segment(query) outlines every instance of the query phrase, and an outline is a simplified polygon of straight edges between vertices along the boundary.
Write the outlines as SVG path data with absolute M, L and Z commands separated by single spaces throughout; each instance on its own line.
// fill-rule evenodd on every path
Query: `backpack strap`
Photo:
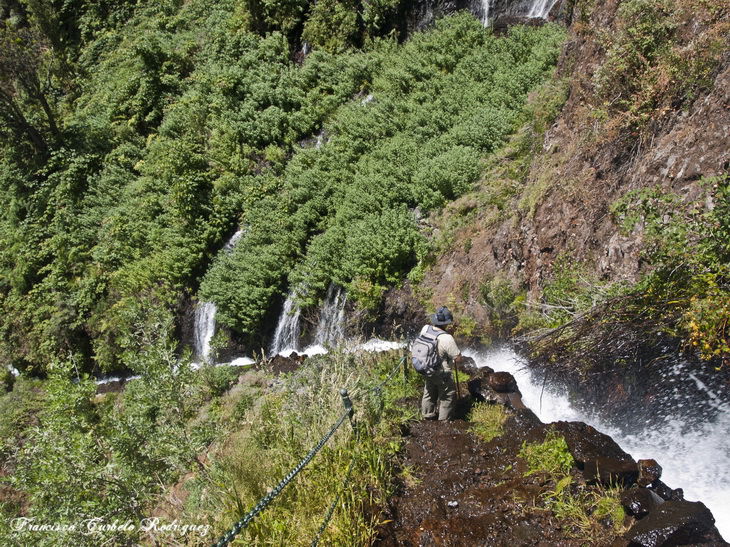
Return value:
M 419 335 L 428 340 L 431 341 L 437 342 L 438 337 L 443 334 L 446 334 L 446 332 L 440 329 L 435 328 L 431 325 L 427 325 L 427 330 Z

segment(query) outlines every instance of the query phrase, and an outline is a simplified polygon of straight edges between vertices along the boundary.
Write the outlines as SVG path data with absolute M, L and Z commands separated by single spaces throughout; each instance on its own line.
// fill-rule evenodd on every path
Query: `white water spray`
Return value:
M 200 302 L 195 310 L 194 333 L 194 338 L 193 342 L 194 346 L 195 356 L 203 362 L 208 362 L 210 359 L 210 352 L 211 348 L 210 343 L 215 332 L 216 323 L 215 320 L 217 309 L 215 304 L 211 302 Z M 242 229 L 238 229 L 226 243 L 223 248 L 223 252 L 228 253 L 232 251 L 237 243 L 246 232 Z
M 485 26 L 487 26 L 489 22 L 489 14 L 492 0 L 481 0 L 482 12 L 481 22 Z
M 299 351 L 300 339 L 301 332 L 300 321 L 301 310 L 294 302 L 293 297 L 293 293 L 290 292 L 284 304 L 280 318 L 276 328 L 274 336 L 270 346 L 270 355 L 283 354 L 289 354 L 293 351 Z
M 702 501 L 712 512 L 718 529 L 725 539 L 730 537 L 730 405 L 720 402 L 716 394 L 690 373 L 686 377 L 698 382 L 698 387 L 708 396 L 706 401 L 692 400 L 691 404 L 708 405 L 716 410 L 715 417 L 702 423 L 690 423 L 679 415 L 680 408 L 675 404 L 675 416 L 667 415 L 661 425 L 637 424 L 639 431 L 627 433 L 607 424 L 607 420 L 593 413 L 582 412 L 573 406 L 566 395 L 567 389 L 554 383 L 546 385 L 542 375 L 533 375 L 522 359 L 509 349 L 502 349 L 482 354 L 467 350 L 463 354 L 473 357 L 479 366 L 488 365 L 496 371 L 508 371 L 515 377 L 525 403 L 545 423 L 561 420 L 584 422 L 609 435 L 627 452 L 635 459 L 656 459 L 663 468 L 662 481 L 674 488 L 683 488 L 686 499 Z M 672 375 L 684 374 L 683 366 L 667 372 Z
M 527 17 L 537 18 L 541 18 L 546 19 L 552 9 L 557 2 L 557 0 L 534 0 L 528 13 Z
M 346 294 L 343 288 L 331 284 L 328 289 L 324 303 L 321 312 L 315 335 L 315 344 L 324 346 L 325 345 L 334 346 L 344 338 L 344 322 L 346 299 Z
M 215 317 L 217 309 L 214 303 L 210 302 L 200 302 L 197 307 L 195 313 L 194 342 L 195 353 L 198 358 L 205 362 L 209 361 L 210 357 L 211 341 L 215 331 Z
M 231 252 L 234 248 L 237 243 L 245 233 L 243 229 L 238 229 L 233 235 L 227 243 L 223 247 L 224 252 Z

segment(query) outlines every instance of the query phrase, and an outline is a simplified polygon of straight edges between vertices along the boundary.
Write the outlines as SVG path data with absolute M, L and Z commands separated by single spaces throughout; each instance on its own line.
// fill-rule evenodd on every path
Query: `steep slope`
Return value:
M 674 200 L 661 222 L 669 228 L 670 220 L 684 218 L 686 210 L 714 211 L 728 199 L 717 188 L 724 188 L 730 164 L 730 66 L 728 52 L 728 8 L 725 3 L 632 1 L 598 3 L 576 2 L 568 16 L 571 39 L 565 44 L 554 84 L 533 95 L 534 120 L 490 167 L 479 191 L 457 200 L 434 223 L 447 245 L 426 276 L 424 292 L 432 303 L 453 301 L 475 325 L 487 325 L 486 334 L 497 334 L 502 320 L 516 324 L 515 307 L 509 310 L 512 298 L 524 292 L 533 317 L 521 310 L 523 327 L 559 325 L 550 316 L 555 309 L 566 312 L 561 319 L 570 319 L 580 308 L 572 299 L 588 292 L 588 306 L 606 296 L 600 290 L 614 283 L 634 284 L 655 266 L 645 252 L 650 238 L 649 212 L 642 208 L 633 225 L 624 227 L 617 206 L 645 206 L 650 190 L 660 199 Z M 550 300 L 549 290 L 556 281 L 573 283 L 563 291 L 566 301 Z M 506 303 L 494 301 L 501 286 L 511 298 Z M 544 115 L 564 101 L 554 122 Z M 727 292 L 727 279 L 722 274 L 718 282 Z

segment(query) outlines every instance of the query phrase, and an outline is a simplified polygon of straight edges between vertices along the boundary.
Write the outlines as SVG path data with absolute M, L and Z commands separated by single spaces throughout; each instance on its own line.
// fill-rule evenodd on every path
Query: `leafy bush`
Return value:
M 647 126 L 650 121 L 656 122 L 684 102 L 692 99 L 698 92 L 712 84 L 712 75 L 720 63 L 727 46 L 727 36 L 730 26 L 718 4 L 701 0 L 682 2 L 675 0 L 629 0 L 619 5 L 617 30 L 603 35 L 607 54 L 605 62 L 595 74 L 594 83 L 603 107 L 613 114 L 621 114 L 611 123 L 636 129 Z M 685 24 L 704 28 L 700 38 L 688 41 L 682 28 Z
M 663 322 L 664 328 L 686 340 L 705 359 L 717 358 L 724 363 L 730 355 L 730 334 L 727 327 L 727 315 L 730 292 L 730 243 L 730 176 L 726 175 L 701 181 L 706 193 L 691 203 L 685 203 L 676 195 L 658 188 L 651 188 L 630 192 L 614 205 L 613 212 L 625 230 L 643 229 L 645 240 L 644 257 L 654 268 L 635 289 L 637 296 L 633 305 Z
M 319 148 L 296 151 L 276 184 L 277 199 L 259 201 L 246 213 L 251 235 L 239 245 L 245 249 L 215 263 L 200 286 L 203 298 L 217 302 L 221 320 L 238 331 L 251 332 L 263 318 L 266 307 L 286 286 L 297 287 L 301 306 L 314 306 L 331 282 L 354 289 L 351 294 L 364 308 L 375 308 L 374 296 L 406 277 L 425 255 L 425 246 L 411 210 L 436 208 L 469 190 L 481 174 L 481 156 L 497 147 L 513 128 L 528 91 L 550 72 L 562 33 L 555 27 L 513 31 L 507 40 L 493 36 L 467 14 L 441 20 L 431 32 L 418 35 L 400 48 L 381 42 L 372 54 L 374 70 L 367 96 L 340 107 L 325 126 L 326 139 Z M 249 260 L 266 265 L 266 271 L 252 270 Z M 277 233 L 271 234 L 271 226 L 277 226 Z

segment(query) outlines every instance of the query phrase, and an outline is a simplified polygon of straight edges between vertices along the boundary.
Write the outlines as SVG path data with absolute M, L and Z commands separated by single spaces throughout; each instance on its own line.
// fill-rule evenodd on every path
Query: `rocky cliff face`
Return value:
M 632 117 L 631 104 L 622 110 L 612 103 L 611 90 L 599 84 L 611 67 L 611 36 L 626 29 L 619 8 L 622 3 L 615 0 L 591 5 L 576 1 L 564 15 L 570 30 L 556 77 L 568 82 L 568 96 L 555 122 L 548 128 L 524 178 L 516 183 L 519 189 L 499 211 L 476 195 L 464 197 L 434 222 L 441 231 L 454 215 L 469 213 L 470 221 L 453 234 L 453 241 L 428 274 L 425 285 L 433 303 L 461 301 L 461 311 L 479 323 L 489 324 L 489 314 L 479 293 L 484 281 L 499 275 L 511 280 L 517 289 L 527 289 L 528 299 L 537 302 L 557 256 L 582 265 L 598 280 L 635 282 L 645 268 L 641 258 L 642 232 L 622 233 L 611 213 L 611 205 L 631 190 L 658 186 L 681 196 L 687 203 L 701 196 L 700 179 L 720 175 L 730 168 L 730 67 L 726 37 L 723 52 L 716 55 L 703 83 L 688 93 L 673 93 L 671 75 L 651 89 L 633 91 L 629 102 L 642 93 L 656 93 L 649 121 L 640 126 Z M 728 11 L 719 9 L 713 14 L 678 10 L 680 18 L 672 22 L 674 35 L 672 48 L 691 63 L 701 44 L 728 27 Z M 614 101 L 622 100 L 619 76 Z M 487 179 L 482 188 L 488 192 L 494 181 Z M 643 74 L 625 74 L 623 78 L 639 78 Z M 508 154 L 502 162 L 508 164 L 511 159 Z

